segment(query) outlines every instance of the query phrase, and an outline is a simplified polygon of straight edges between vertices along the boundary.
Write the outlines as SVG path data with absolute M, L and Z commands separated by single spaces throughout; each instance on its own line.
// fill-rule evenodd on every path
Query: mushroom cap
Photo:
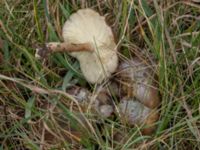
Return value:
M 78 59 L 79 60 L 81 69 L 87 81 L 91 83 L 99 83 L 101 82 L 108 77 L 116 70 L 118 63 L 118 59 L 116 45 L 113 34 L 111 28 L 107 25 L 105 21 L 105 17 L 99 15 L 98 13 L 91 9 L 81 9 L 76 12 L 77 13 L 72 14 L 68 20 L 64 23 L 63 30 L 62 34 L 65 42 L 72 44 L 75 44 L 90 43 L 94 50 L 93 52 L 71 52 L 70 55 Z

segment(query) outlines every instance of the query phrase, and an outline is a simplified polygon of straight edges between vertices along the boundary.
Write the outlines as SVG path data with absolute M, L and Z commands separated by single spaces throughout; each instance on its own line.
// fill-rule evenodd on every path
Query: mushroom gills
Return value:
M 74 13 L 70 17 L 65 23 L 63 27 L 63 38 L 66 43 L 73 43 L 77 44 L 86 43 L 90 43 L 94 50 L 95 51 L 86 52 L 82 51 L 76 52 L 70 52 L 69 54 L 74 57 L 78 59 L 80 63 L 81 69 L 87 81 L 93 84 L 96 83 L 100 83 L 106 79 L 116 70 L 118 63 L 118 59 L 116 45 L 114 41 L 114 37 L 111 28 L 107 25 L 105 21 L 105 17 L 101 16 L 95 11 L 87 8 L 88 9 L 81 9 Z

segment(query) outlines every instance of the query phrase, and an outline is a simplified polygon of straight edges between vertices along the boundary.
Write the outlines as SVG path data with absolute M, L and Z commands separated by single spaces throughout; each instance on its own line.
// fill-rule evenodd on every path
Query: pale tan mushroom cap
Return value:
M 71 15 L 69 19 L 65 22 L 63 29 L 63 37 L 65 42 L 73 44 L 90 43 L 91 43 L 91 46 L 96 50 L 93 52 L 71 52 L 70 55 L 78 59 L 80 63 L 81 69 L 87 81 L 91 83 L 98 83 L 102 82 L 105 78 L 110 76 L 116 69 L 118 64 L 118 59 L 117 55 L 116 44 L 114 41 L 114 37 L 111 28 L 106 24 L 105 19 L 103 16 L 101 16 L 96 12 L 91 9 L 83 9 L 79 10 L 75 13 Z

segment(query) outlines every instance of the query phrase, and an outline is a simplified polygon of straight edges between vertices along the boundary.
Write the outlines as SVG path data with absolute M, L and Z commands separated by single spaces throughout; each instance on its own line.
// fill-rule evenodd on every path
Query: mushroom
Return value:
M 135 97 L 142 103 L 146 106 L 150 108 L 154 108 L 159 106 L 159 101 L 160 103 L 158 90 L 155 83 L 155 78 L 152 70 L 138 58 L 136 57 L 135 57 L 131 60 L 127 61 L 123 61 L 119 66 L 118 72 L 119 70 L 118 77 L 121 79 L 119 80 L 118 80 L 122 86 L 122 90 L 124 94 L 128 95 L 129 98 L 134 97 Z
M 55 42 L 51 42 L 46 44 L 45 48 L 41 49 L 37 49 L 36 53 L 36 57 L 41 57 L 45 56 L 49 53 L 60 52 L 68 52 L 72 56 L 76 58 L 80 63 L 80 67 L 82 72 L 84 76 L 88 82 L 93 84 L 100 83 L 109 77 L 116 69 L 118 65 L 117 47 L 114 38 L 111 28 L 107 25 L 105 21 L 105 17 L 98 15 L 100 14 L 91 9 L 87 8 L 88 9 L 79 9 L 76 13 L 72 14 L 69 18 L 65 23 L 63 27 L 62 35 L 64 39 L 64 43 Z
M 152 133 L 155 129 L 155 123 L 158 119 L 159 115 L 156 109 L 151 109 L 147 107 L 133 98 L 131 99 L 124 98 L 118 105 L 119 112 L 120 116 L 120 120 L 123 121 L 127 122 L 130 125 L 145 125 L 146 127 L 142 129 L 142 133 L 146 135 L 148 135 Z

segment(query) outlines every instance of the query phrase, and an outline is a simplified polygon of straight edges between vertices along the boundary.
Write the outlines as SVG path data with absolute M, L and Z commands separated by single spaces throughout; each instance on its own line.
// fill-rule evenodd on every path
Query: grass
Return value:
M 30 1 L 26 0 L 22 1 L 18 0 L 14 1 L 2 0 L 0 4 L 0 37 L 4 42 L 3 47 L 0 52 L 3 56 L 0 65 L 0 137 L 1 149 L 110 149 L 175 149 L 179 150 L 195 149 L 199 149 L 200 145 L 200 51 L 200 7 L 199 3 L 184 0 L 180 1 L 172 0 L 165 0 L 161 1 L 153 0 L 147 1 L 143 0 L 131 1 L 98 1 L 86 0 L 82 1 L 70 0 L 51 1 L 51 0 Z M 81 73 L 78 62 L 66 54 L 56 54 L 51 56 L 47 62 L 42 62 L 35 59 L 34 55 L 35 51 L 35 47 L 49 41 L 58 41 L 62 40 L 61 32 L 62 26 L 66 19 L 74 12 L 80 8 L 90 7 L 98 11 L 102 15 L 106 14 L 108 22 L 113 29 L 116 35 L 119 46 L 119 55 L 121 59 L 129 59 L 133 55 L 150 60 L 155 60 L 157 64 L 155 72 L 158 76 L 159 91 L 161 96 L 160 117 L 157 123 L 157 129 L 153 135 L 149 136 L 142 136 L 138 128 L 123 125 L 117 120 L 97 118 L 89 113 L 85 114 L 90 126 L 89 128 L 85 128 L 72 110 L 72 105 L 75 105 L 74 99 L 68 94 L 65 91 L 69 84 L 76 84 L 93 89 L 96 86 L 88 85 Z M 113 134 L 117 132 L 123 133 L 123 140 L 120 142 L 115 142 Z M 73 126 L 74 130 L 70 131 Z

